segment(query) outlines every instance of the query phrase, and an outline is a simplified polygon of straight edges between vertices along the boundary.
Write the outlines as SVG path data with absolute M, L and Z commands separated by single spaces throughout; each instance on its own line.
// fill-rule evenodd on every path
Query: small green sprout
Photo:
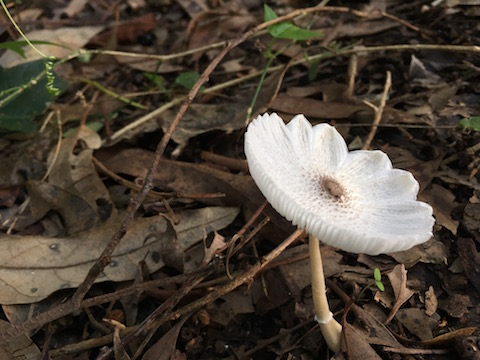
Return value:
M 383 292 L 386 289 L 381 281 L 381 273 L 379 269 L 377 268 L 375 268 L 374 271 L 374 275 L 375 283 L 379 290 Z
M 460 121 L 460 127 L 462 128 L 471 129 L 475 131 L 480 131 L 480 116 L 473 116 L 475 117 L 465 118 Z

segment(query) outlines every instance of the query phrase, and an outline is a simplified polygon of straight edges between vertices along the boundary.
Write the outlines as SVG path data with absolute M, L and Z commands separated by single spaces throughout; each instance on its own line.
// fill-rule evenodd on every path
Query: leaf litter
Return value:
M 363 148 L 379 103 L 386 71 L 392 71 L 392 86 L 371 146 L 387 152 L 395 166 L 412 171 L 421 185 L 420 199 L 433 206 L 436 219 L 435 238 L 406 252 L 372 257 L 345 253 L 330 247 L 322 248 L 332 307 L 344 326 L 343 350 L 332 358 L 478 358 L 479 249 L 479 135 L 475 120 L 479 116 L 478 51 L 447 48 L 448 44 L 467 45 L 479 42 L 474 30 L 478 4 L 439 3 L 402 5 L 383 1 L 350 2 L 304 11 L 295 2 L 277 1 L 266 19 L 287 15 L 288 21 L 256 31 L 222 54 L 226 41 L 265 21 L 264 7 L 252 1 L 129 1 L 122 5 L 66 0 L 56 9 L 40 3 L 28 9 L 19 2 L 8 7 L 31 40 L 41 40 L 69 47 L 47 45 L 42 51 L 61 58 L 72 54 L 72 49 L 87 48 L 84 55 L 75 55 L 60 73 L 70 86 L 60 98 L 54 98 L 43 116 L 33 115 L 27 123 L 41 131 L 27 137 L 18 126 L 0 139 L 0 215 L 3 231 L 0 240 L 0 300 L 3 310 L 1 334 L 3 357 L 23 352 L 25 358 L 36 358 L 41 351 L 53 358 L 121 358 L 325 358 L 328 352 L 313 318 L 309 263 L 304 237 L 268 205 L 248 174 L 242 147 L 242 135 L 248 115 L 277 110 L 285 120 L 300 112 L 315 121 L 335 124 L 352 148 Z M 221 55 L 226 58 L 207 74 L 209 79 L 178 124 L 176 117 L 189 89 L 178 85 L 178 77 L 188 72 L 200 74 Z M 35 59 L 28 47 L 25 60 L 12 51 L 2 50 L 2 67 Z M 145 183 L 157 155 L 153 151 L 162 138 L 174 140 L 164 144 L 164 155 Z M 387 45 L 426 43 L 438 48 L 411 47 L 389 52 Z M 152 189 L 134 212 L 128 207 L 150 183 Z M 123 238 L 110 255 L 101 254 L 118 232 Z M 2 21 L 3 41 L 15 41 L 13 28 Z M 380 269 L 385 292 L 375 286 L 374 269 Z M 265 80 L 253 104 L 258 82 L 267 65 Z M 295 242 L 281 254 L 283 238 Z M 84 299 L 85 282 L 92 287 Z M 118 102 L 118 95 L 133 102 Z

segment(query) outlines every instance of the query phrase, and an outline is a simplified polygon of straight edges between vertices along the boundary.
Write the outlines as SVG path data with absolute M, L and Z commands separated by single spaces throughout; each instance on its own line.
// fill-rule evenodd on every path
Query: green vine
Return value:
M 46 88 L 49 93 L 56 96 L 60 93 L 60 90 L 54 86 L 55 74 L 53 73 L 54 63 L 57 59 L 51 56 L 48 56 L 38 49 L 26 36 L 13 18 L 8 9 L 4 1 L 5 0 L 0 0 L 1 5 L 7 17 L 11 23 L 20 35 L 31 48 L 36 52 L 44 59 L 45 72 L 46 80 L 47 78 Z

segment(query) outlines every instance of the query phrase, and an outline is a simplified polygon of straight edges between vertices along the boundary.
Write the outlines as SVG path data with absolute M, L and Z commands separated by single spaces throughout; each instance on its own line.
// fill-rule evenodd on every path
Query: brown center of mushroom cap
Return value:
M 329 177 L 322 177 L 320 180 L 320 184 L 321 188 L 335 200 L 338 201 L 342 201 L 342 203 L 345 199 L 345 195 L 346 195 L 344 188 L 335 180 Z

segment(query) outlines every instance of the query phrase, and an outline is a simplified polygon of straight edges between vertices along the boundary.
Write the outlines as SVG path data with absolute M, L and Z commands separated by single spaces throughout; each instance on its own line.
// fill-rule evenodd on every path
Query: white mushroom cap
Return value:
M 410 172 L 392 168 L 392 163 L 386 154 L 381 151 L 348 151 L 345 141 L 335 128 L 327 124 L 320 124 L 313 127 L 303 115 L 296 115 L 287 126 L 276 113 L 256 117 L 248 127 L 245 137 L 245 151 L 251 174 L 260 190 L 275 209 L 293 223 L 325 243 L 349 252 L 374 255 L 405 250 L 431 239 L 434 220 L 431 207 L 427 204 L 416 200 L 419 185 Z

